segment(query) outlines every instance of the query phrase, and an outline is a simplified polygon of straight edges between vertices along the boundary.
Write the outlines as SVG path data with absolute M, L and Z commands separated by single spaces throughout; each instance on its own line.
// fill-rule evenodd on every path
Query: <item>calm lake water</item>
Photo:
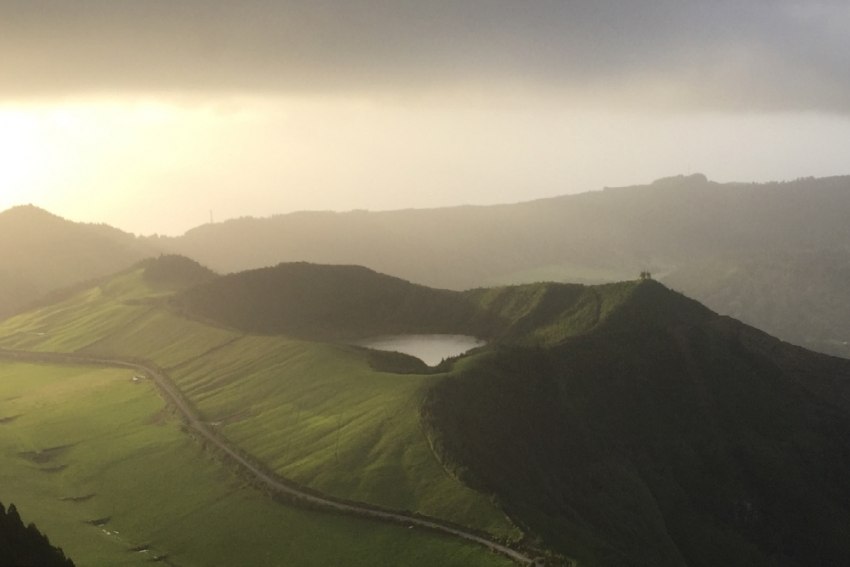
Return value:
M 383 336 L 357 341 L 357 345 L 379 350 L 401 352 L 418 358 L 430 366 L 438 365 L 443 359 L 462 354 L 474 348 L 484 345 L 485 341 L 466 335 L 429 334 L 425 335 L 401 335 Z

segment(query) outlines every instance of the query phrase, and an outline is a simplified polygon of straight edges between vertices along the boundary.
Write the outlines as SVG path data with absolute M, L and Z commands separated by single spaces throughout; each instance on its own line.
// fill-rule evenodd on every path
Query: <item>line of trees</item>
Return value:
M 28 566 L 51 567 L 74 567 L 74 563 L 70 559 L 65 557 L 64 552 L 59 548 L 51 545 L 48 538 L 38 530 L 36 526 L 32 523 L 25 526 L 14 504 L 10 504 L 7 510 L 0 502 L 0 565 L 7 567 L 23 567 Z

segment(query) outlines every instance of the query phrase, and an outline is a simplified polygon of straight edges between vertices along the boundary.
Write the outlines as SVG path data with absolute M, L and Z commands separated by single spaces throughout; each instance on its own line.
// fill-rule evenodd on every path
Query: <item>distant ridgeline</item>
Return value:
M 850 285 L 850 176 L 799 179 L 780 183 L 718 183 L 698 174 L 667 177 L 646 185 L 618 187 L 515 204 L 374 212 L 300 212 L 263 218 L 245 218 L 200 226 L 179 237 L 137 237 L 103 225 L 74 223 L 28 205 L 0 212 L 0 317 L 22 310 L 52 291 L 123 270 L 146 257 L 168 252 L 186 255 L 219 272 L 226 273 L 298 261 L 363 266 L 432 287 L 460 290 L 483 286 L 549 281 L 595 284 L 629 279 L 643 269 L 651 270 L 657 279 L 719 311 L 787 340 L 822 352 L 850 357 Z
M 10 504 L 8 510 L 0 502 L 0 566 L 7 567 L 73 567 L 74 563 L 66 557 L 61 549 L 50 545 L 48 538 L 39 531 L 34 524 L 24 525 L 14 504 Z
M 850 176 L 797 180 L 785 183 L 717 183 L 699 174 L 664 178 L 648 185 L 612 188 L 515 204 L 376 212 L 303 212 L 258 219 L 246 218 L 198 227 L 178 238 L 159 238 L 153 244 L 191 257 L 217 271 L 230 272 L 301 260 L 327 264 L 356 264 L 425 285 L 459 290 L 483 286 L 549 281 L 597 284 L 633 278 L 642 268 L 652 271 L 656 278 L 717 310 L 807 348 L 850 357 L 850 285 Z

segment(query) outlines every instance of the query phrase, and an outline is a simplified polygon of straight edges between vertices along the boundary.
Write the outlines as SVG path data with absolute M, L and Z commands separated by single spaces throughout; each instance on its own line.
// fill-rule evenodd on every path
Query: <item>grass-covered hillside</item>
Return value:
M 126 359 L 144 359 L 165 370 L 210 427 L 268 469 L 304 487 L 336 497 L 391 509 L 410 511 L 516 540 L 521 534 L 489 497 L 469 488 L 442 468 L 422 430 L 418 410 L 428 389 L 443 377 L 439 374 L 400 374 L 373 369 L 370 353 L 361 348 L 306 341 L 284 336 L 255 335 L 180 317 L 171 308 L 168 300 L 191 280 L 209 276 L 188 261 L 163 256 L 47 307 L 17 316 L 0 323 L 0 347 L 45 352 L 70 352 Z M 493 565 L 503 561 L 492 555 Z
M 185 259 L 163 256 L 48 307 L 0 323 L 0 347 L 148 360 L 165 370 L 209 427 L 270 470 L 302 486 L 334 497 L 397 510 L 408 510 L 511 539 L 523 538 L 583 566 L 841 565 L 850 552 L 850 460 L 850 363 L 790 346 L 715 312 L 651 280 L 601 285 L 532 284 L 458 292 L 433 290 L 357 267 L 295 264 L 220 277 Z M 336 342 L 353 337 L 396 332 L 464 332 L 489 340 L 487 347 L 433 370 Z
M 546 344 L 505 346 L 477 359 L 433 388 L 422 411 L 440 451 L 470 485 L 496 495 L 514 520 L 552 547 L 578 559 L 581 565 L 680 566 L 773 566 L 842 565 L 850 555 L 850 475 L 850 363 L 790 346 L 733 320 L 722 317 L 652 281 L 624 284 L 620 301 L 589 331 Z
M 186 567 L 245 565 L 261 567 L 347 565 L 365 567 L 384 565 L 507 567 L 510 563 L 482 549 L 446 538 L 394 525 L 281 505 L 189 435 L 178 417 L 168 409 L 150 380 L 133 380 L 137 372 L 127 369 L 0 361 L 0 500 L 17 504 L 26 522 L 34 522 L 80 566 L 121 566 L 166 565 Z M 0 516 L 0 566 L 28 566 L 66 565 L 33 555 L 21 561 L 6 560 L 3 521 Z M 23 542 L 16 534 L 12 546 L 17 549 Z

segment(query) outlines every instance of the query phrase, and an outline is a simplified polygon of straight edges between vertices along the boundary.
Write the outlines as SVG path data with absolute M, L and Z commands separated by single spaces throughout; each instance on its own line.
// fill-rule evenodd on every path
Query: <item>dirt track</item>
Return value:
M 484 546 L 492 551 L 503 555 L 523 565 L 531 564 L 534 560 L 529 555 L 500 543 L 480 534 L 430 518 L 407 514 L 403 512 L 381 509 L 353 502 L 346 502 L 311 491 L 301 489 L 270 474 L 238 452 L 235 448 L 209 428 L 200 418 L 165 372 L 144 361 L 109 358 L 78 354 L 23 351 L 0 349 L 0 357 L 35 362 L 82 364 L 128 368 L 144 373 L 153 380 L 167 402 L 177 409 L 187 424 L 206 441 L 212 444 L 232 461 L 248 472 L 261 484 L 277 493 L 310 505 L 314 508 L 328 510 L 390 523 L 415 527 L 441 533 Z

